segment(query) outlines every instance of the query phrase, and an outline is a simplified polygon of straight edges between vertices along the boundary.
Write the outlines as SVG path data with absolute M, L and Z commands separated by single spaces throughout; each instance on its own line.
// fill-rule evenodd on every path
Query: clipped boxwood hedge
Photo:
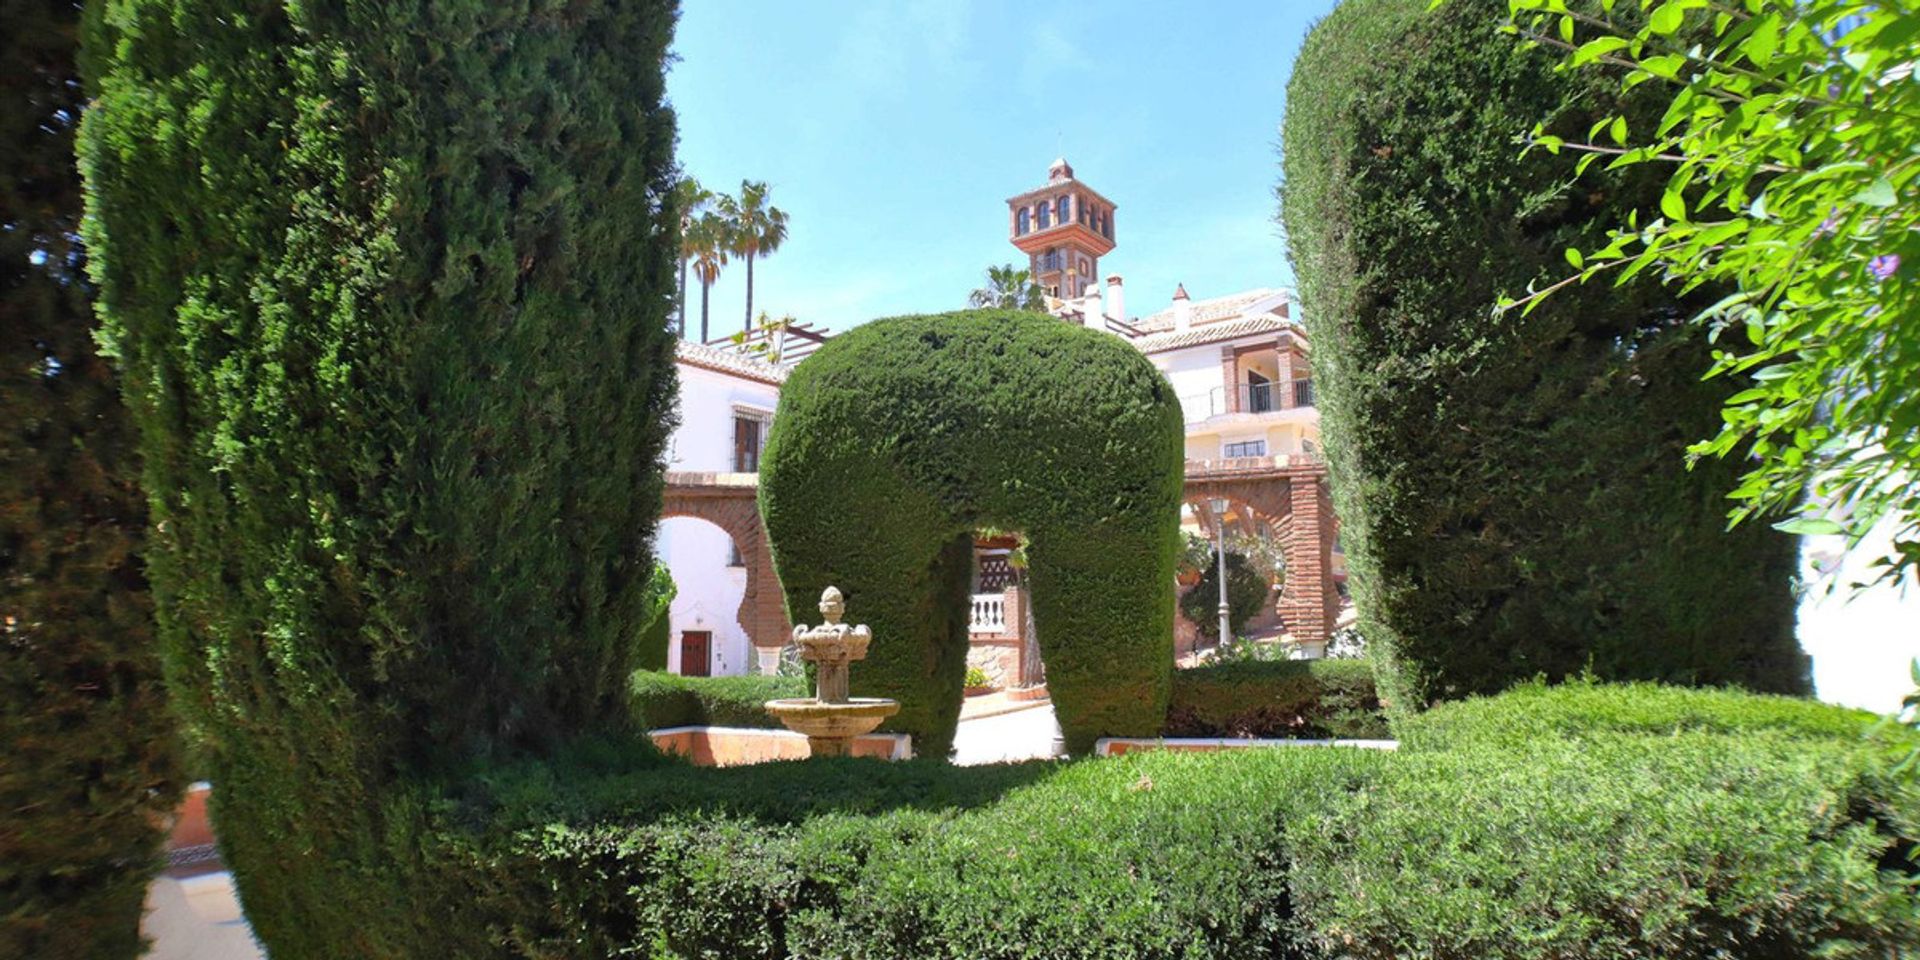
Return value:
M 1876 731 L 1884 719 L 1872 713 L 1798 698 L 1713 689 L 1682 689 L 1647 683 L 1602 684 L 1583 678 L 1559 686 L 1530 681 L 1495 697 L 1481 697 L 1444 705 L 1397 721 L 1393 730 L 1407 750 L 1434 750 L 1478 746 L 1518 748 L 1544 737 L 1576 739 L 1590 735 L 1626 733 L 1652 735 L 1699 732 L 1729 735 L 1764 733 L 1837 741 L 1856 739 Z
M 784 763 L 719 771 L 679 767 L 605 776 L 543 764 L 501 773 L 446 808 L 486 808 L 497 831 L 468 844 L 491 859 L 470 879 L 505 955 L 549 957 L 660 956 L 719 958 L 1330 958 L 1895 957 L 1920 942 L 1920 898 L 1914 886 L 1920 791 L 1885 773 L 1916 737 L 1890 730 L 1879 740 L 1817 733 L 1823 722 L 1848 728 L 1855 713 L 1806 703 L 1806 721 L 1783 730 L 1776 700 L 1726 693 L 1717 708 L 1684 691 L 1647 686 L 1534 692 L 1463 703 L 1455 740 L 1391 753 L 1323 748 L 1131 755 L 1109 759 L 954 770 L 935 761 Z M 1503 732 L 1547 715 L 1603 717 L 1577 733 L 1550 723 L 1521 743 L 1465 735 L 1469 728 Z M 1673 716 L 1701 718 L 1675 733 Z
M 1174 672 L 1167 721 L 1161 735 L 1169 737 L 1341 738 L 1381 738 L 1389 733 L 1377 694 L 1371 664 L 1360 660 L 1229 661 Z
M 661 671 L 642 670 L 633 674 L 630 690 L 634 714 L 646 729 L 694 725 L 754 728 L 779 728 L 783 727 L 767 713 L 763 705 L 770 699 L 808 696 L 808 686 L 804 677 L 760 676 L 687 677 Z
M 1673 88 L 1649 82 L 1622 98 L 1617 77 L 1598 70 L 1560 71 L 1561 52 L 1530 47 L 1498 32 L 1508 5 L 1498 0 L 1346 0 L 1314 28 L 1297 57 L 1285 104 L 1283 216 L 1308 327 L 1333 489 L 1360 619 L 1394 707 L 1413 710 L 1441 700 L 1497 691 L 1537 675 L 1720 685 L 1786 693 L 1810 691 L 1808 662 L 1794 641 L 1796 540 L 1757 522 L 1726 531 L 1727 495 L 1744 467 L 1736 457 L 1687 466 L 1686 446 L 1719 430 L 1721 401 L 1740 386 L 1734 379 L 1701 380 L 1710 363 L 1705 329 L 1686 321 L 1725 290 L 1676 291 L 1647 274 L 1622 287 L 1603 281 L 1563 288 L 1532 311 L 1494 311 L 1498 301 L 1568 275 L 1567 247 L 1591 248 L 1630 211 L 1654 207 L 1668 175 L 1655 164 L 1574 174 L 1574 154 L 1520 153 L 1516 140 L 1540 122 L 1569 141 L 1585 140 L 1595 118 L 1624 112 L 1636 133 L 1653 130 Z
M 877 320 L 832 339 L 796 369 L 784 388 L 761 465 L 759 497 L 775 563 L 794 622 L 817 622 L 817 599 L 829 584 L 845 592 L 848 619 L 874 629 L 868 656 L 851 670 L 855 694 L 897 698 L 902 707 L 886 728 L 912 734 L 918 752 L 934 758 L 948 754 L 963 695 L 973 534 L 985 526 L 1026 535 L 1033 614 L 1057 715 L 1071 751 L 1084 752 L 1101 735 L 1153 735 L 1163 720 L 1173 656 L 1173 582 L 1184 464 L 1181 408 L 1169 383 L 1140 352 L 1116 337 L 1034 313 L 986 310 Z

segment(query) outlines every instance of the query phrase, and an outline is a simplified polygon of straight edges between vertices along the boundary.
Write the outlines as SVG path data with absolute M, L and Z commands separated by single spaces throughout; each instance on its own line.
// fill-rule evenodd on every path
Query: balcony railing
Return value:
M 969 627 L 969 633 L 999 634 L 1007 632 L 1005 594 L 1001 592 L 973 594 L 971 600 L 971 615 Z
M 1281 383 L 1239 384 L 1230 391 L 1225 387 L 1215 387 L 1204 397 L 1197 395 L 1182 399 L 1189 423 L 1232 413 L 1269 413 L 1287 409 L 1310 408 L 1315 405 L 1312 380 L 1302 379 L 1286 384 Z

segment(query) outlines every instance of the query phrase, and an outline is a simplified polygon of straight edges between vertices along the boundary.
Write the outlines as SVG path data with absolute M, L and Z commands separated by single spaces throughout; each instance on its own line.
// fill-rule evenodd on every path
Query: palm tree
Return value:
M 693 230 L 696 220 L 709 211 L 715 196 L 691 177 L 684 177 L 675 183 L 672 192 L 672 201 L 679 212 L 680 241 L 679 260 L 678 335 L 684 338 L 686 331 L 686 318 L 687 272 L 689 261 L 696 256 L 698 243 Z
M 990 267 L 986 271 L 988 286 L 974 290 L 969 296 L 968 303 L 973 308 L 994 308 L 1045 311 L 1045 299 L 1040 287 L 1032 281 L 1028 270 L 1015 268 L 1010 264 Z
M 711 286 L 718 281 L 721 269 L 728 263 L 729 252 L 734 246 L 732 223 L 722 216 L 707 212 L 695 219 L 686 232 L 691 241 L 692 265 L 696 277 L 702 285 L 701 343 L 709 339 L 709 300 Z
M 787 237 L 787 214 L 767 204 L 769 189 L 767 183 L 742 180 L 740 197 L 721 197 L 720 202 L 722 213 L 732 221 L 733 233 L 732 252 L 745 260 L 747 270 L 744 330 L 751 332 L 753 325 L 753 265 L 755 260 L 775 252 Z

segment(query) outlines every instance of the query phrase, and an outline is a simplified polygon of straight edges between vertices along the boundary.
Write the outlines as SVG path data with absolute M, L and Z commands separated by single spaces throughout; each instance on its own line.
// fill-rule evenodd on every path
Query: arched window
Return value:
M 1017 213 L 1017 224 L 1016 231 L 1017 235 L 1024 235 L 1030 231 L 1031 227 L 1031 219 L 1029 210 L 1023 206 Z
M 1111 221 L 1111 211 L 1103 212 L 1102 221 L 1102 234 L 1109 239 L 1112 239 L 1113 233 L 1113 229 Z
M 1037 228 L 1042 230 L 1047 229 L 1050 225 L 1050 216 L 1051 206 L 1043 201 L 1037 207 Z
M 1071 222 L 1069 201 L 1069 196 L 1063 195 L 1056 199 L 1055 204 L 1056 219 L 1062 224 L 1066 224 Z

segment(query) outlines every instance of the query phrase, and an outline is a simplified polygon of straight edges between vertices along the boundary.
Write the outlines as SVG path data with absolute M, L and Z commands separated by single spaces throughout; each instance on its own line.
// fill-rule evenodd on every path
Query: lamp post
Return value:
M 1230 641 L 1230 612 L 1227 583 L 1227 568 L 1224 544 L 1224 533 L 1225 515 L 1229 504 L 1225 498 L 1213 498 L 1210 502 L 1215 521 L 1215 543 L 1218 566 L 1217 575 L 1218 597 L 1218 621 L 1219 637 L 1217 649 L 1224 651 Z

